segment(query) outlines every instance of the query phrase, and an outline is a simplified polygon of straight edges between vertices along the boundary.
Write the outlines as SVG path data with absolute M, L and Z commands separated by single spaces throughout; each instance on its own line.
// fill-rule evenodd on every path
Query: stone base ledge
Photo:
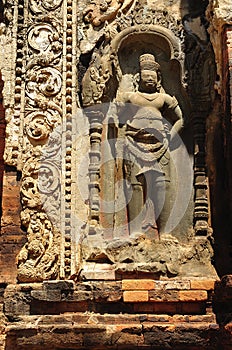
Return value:
M 151 315 L 147 314 L 141 315 L 103 315 L 91 313 L 67 313 L 63 315 L 36 316 L 20 317 L 18 321 L 10 325 L 6 329 L 6 349 L 23 350 L 31 349 L 40 350 L 47 346 L 49 350 L 62 349 L 118 349 L 169 349 L 205 349 L 216 350 L 218 345 L 216 341 L 218 338 L 219 327 L 213 314 L 197 316 L 195 315 Z
M 133 280 L 111 281 L 98 281 L 76 282 L 68 280 L 64 281 L 46 281 L 42 283 L 33 283 L 13 285 L 7 286 L 4 296 L 4 306 L 6 315 L 11 321 L 21 315 L 33 315 L 58 314 L 68 312 L 94 312 L 118 314 L 119 313 L 142 313 L 195 314 L 206 314 L 206 309 L 210 308 L 214 284 L 215 280 L 177 280 L 161 281 L 145 279 L 139 280 Z

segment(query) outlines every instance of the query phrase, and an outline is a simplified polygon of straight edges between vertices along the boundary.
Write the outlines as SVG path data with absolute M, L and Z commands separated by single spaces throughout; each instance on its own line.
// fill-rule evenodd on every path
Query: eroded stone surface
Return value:
M 88 261 L 98 263 L 102 259 L 114 266 L 117 272 L 150 272 L 157 276 L 181 276 L 185 277 L 189 276 L 202 277 L 207 276 L 209 277 L 215 275 L 209 263 L 212 250 L 206 239 L 199 240 L 195 241 L 193 240 L 191 245 L 181 245 L 180 242 L 169 237 L 158 240 L 148 240 L 145 235 L 141 235 L 135 239 L 129 238 L 126 240 L 118 239 L 111 242 L 105 247 L 86 245 L 83 241 L 83 250 L 84 258 Z M 83 271 L 82 276 L 86 276 Z

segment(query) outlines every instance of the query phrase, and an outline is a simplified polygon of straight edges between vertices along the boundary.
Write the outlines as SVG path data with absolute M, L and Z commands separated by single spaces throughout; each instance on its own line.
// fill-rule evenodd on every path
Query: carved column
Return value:
M 208 182 L 206 164 L 205 158 L 206 154 L 205 146 L 206 124 L 206 120 L 210 112 L 214 96 L 215 67 L 213 61 L 213 54 L 211 46 L 207 40 L 200 42 L 198 37 L 191 34 L 186 34 L 185 42 L 186 54 L 186 62 L 188 82 L 188 89 L 192 107 L 192 118 L 194 142 L 194 227 L 197 235 L 206 235 L 212 231 L 209 224 L 209 209 L 208 186 Z
M 90 127 L 90 151 L 89 155 L 90 159 L 89 170 L 90 182 L 89 186 L 90 206 L 90 225 L 89 234 L 96 234 L 96 229 L 99 224 L 100 214 L 100 201 L 99 197 L 100 185 L 100 172 L 101 150 L 102 123 L 103 117 L 103 113 L 97 110 L 93 110 L 89 109 L 86 113 L 89 119 Z
M 194 138 L 194 178 L 195 196 L 194 219 L 194 225 L 196 234 L 201 235 L 207 235 L 208 231 L 209 208 L 208 201 L 209 203 L 208 194 L 208 187 L 206 170 L 205 157 L 205 126 L 207 114 L 203 111 L 194 111 L 193 114 Z

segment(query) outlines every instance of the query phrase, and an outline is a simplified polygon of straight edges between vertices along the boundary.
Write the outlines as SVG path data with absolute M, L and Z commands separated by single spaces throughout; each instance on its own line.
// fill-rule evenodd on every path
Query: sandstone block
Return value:
M 193 301 L 206 301 L 208 297 L 208 295 L 206 291 L 202 290 L 191 290 L 187 291 L 179 291 L 179 300 L 184 302 Z
M 148 301 L 148 291 L 139 291 L 135 290 L 137 291 L 124 291 L 123 294 L 123 298 L 124 302 L 144 302 Z
M 122 290 L 151 290 L 155 288 L 155 281 L 153 280 L 144 279 L 136 280 L 132 279 L 130 280 L 122 280 Z
M 213 290 L 215 285 L 215 280 L 192 280 L 191 283 L 191 289 L 202 290 Z

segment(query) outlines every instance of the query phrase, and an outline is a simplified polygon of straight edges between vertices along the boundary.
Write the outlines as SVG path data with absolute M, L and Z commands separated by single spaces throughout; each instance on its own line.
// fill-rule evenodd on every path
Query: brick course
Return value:
M 151 290 L 155 288 L 155 281 L 153 280 L 139 279 L 141 280 L 135 280 L 131 279 L 133 280 L 122 280 L 122 290 Z
M 182 301 L 186 302 L 191 301 L 206 301 L 208 297 L 208 295 L 206 291 L 200 290 L 195 290 L 197 291 L 190 290 L 192 291 L 179 291 L 179 300 Z
M 124 291 L 123 294 L 123 298 L 124 302 L 144 302 L 148 301 L 148 291 L 140 291 L 136 290 L 134 291 Z

